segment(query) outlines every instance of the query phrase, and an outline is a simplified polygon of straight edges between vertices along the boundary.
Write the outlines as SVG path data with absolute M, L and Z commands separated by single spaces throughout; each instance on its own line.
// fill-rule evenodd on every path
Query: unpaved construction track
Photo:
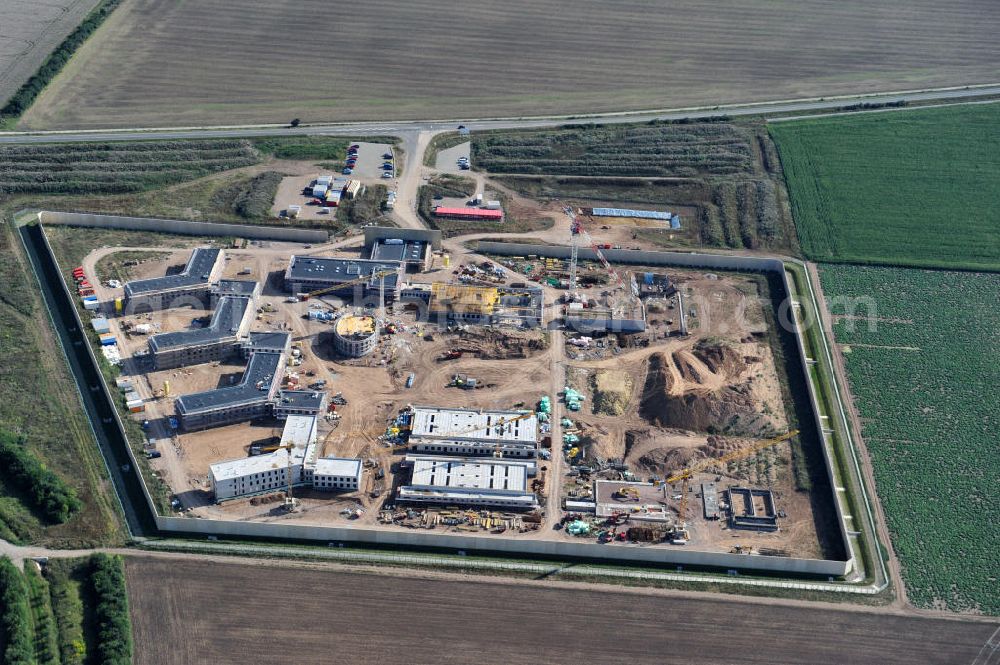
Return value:
M 470 580 L 424 579 L 278 567 L 263 572 L 260 565 L 129 558 L 126 567 L 138 665 L 280 663 L 507 663 L 602 663 L 712 665 L 727 663 L 842 665 L 849 664 L 971 664 L 997 626 L 989 623 L 862 612 L 777 603 L 740 602 L 730 598 L 706 599 L 669 595 L 592 591 L 560 586 Z

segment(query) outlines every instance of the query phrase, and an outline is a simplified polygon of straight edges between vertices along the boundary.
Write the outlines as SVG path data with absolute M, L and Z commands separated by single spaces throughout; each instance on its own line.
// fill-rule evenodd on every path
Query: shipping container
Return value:
M 84 308 L 89 311 L 95 311 L 99 309 L 99 304 L 96 299 L 90 300 L 84 299 L 83 304 Z

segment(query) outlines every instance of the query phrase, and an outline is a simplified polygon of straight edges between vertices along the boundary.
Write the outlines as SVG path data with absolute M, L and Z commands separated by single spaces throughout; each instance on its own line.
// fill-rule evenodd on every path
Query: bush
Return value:
M 83 665 L 86 653 L 83 631 L 84 612 L 83 605 L 76 583 L 70 576 L 77 563 L 75 560 L 59 559 L 49 561 L 46 573 L 57 632 L 59 657 L 62 665 Z
M 34 562 L 26 560 L 24 564 L 24 573 L 29 597 L 31 614 L 34 626 L 36 659 L 39 665 L 59 665 L 60 661 L 57 639 L 57 632 L 53 615 L 49 586 L 42 576 Z
M 383 185 L 371 185 L 366 187 L 363 193 L 350 200 L 342 199 L 338 212 L 338 218 L 351 224 L 360 225 L 379 221 L 384 215 L 382 206 L 386 199 L 388 189 Z
M 26 448 L 23 441 L 8 432 L 0 432 L 0 472 L 28 497 L 39 512 L 49 521 L 55 523 L 65 522 L 72 514 L 80 509 L 81 504 L 73 489 L 51 471 Z
M 34 665 L 34 650 L 32 642 L 32 632 L 27 589 L 21 574 L 9 558 L 3 557 L 0 561 L 0 642 L 3 646 L 3 657 L 2 661 L 4 665 Z
M 91 583 L 95 600 L 94 612 L 97 629 L 96 661 L 106 665 L 130 665 L 132 654 L 132 640 L 126 587 L 123 564 L 120 557 L 100 553 L 91 556 Z
M 245 219 L 253 220 L 266 218 L 271 216 L 271 208 L 279 186 L 285 175 L 279 172 L 268 171 L 244 180 L 237 181 L 219 190 L 213 197 L 213 203 L 226 208 L 235 214 Z

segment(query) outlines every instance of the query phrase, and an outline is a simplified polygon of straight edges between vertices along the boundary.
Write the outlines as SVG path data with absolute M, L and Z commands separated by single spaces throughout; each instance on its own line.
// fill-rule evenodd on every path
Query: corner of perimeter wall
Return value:
M 148 231 L 186 235 L 222 237 L 230 237 L 308 243 L 326 243 L 329 239 L 329 232 L 312 229 L 297 229 L 280 227 L 232 224 L 118 216 L 87 213 L 79 213 L 52 211 L 40 211 L 37 216 L 43 225 L 58 225 L 105 228 L 140 231 Z
M 781 277 L 786 296 L 790 301 L 793 291 L 783 260 L 777 258 L 737 256 L 701 253 L 663 252 L 635 250 L 606 250 L 601 251 L 610 262 L 637 265 L 655 265 L 679 267 L 778 273 Z M 535 255 L 553 258 L 570 259 L 571 248 L 566 246 L 478 241 L 477 249 L 478 253 L 511 256 Z M 855 567 L 855 558 L 848 532 L 846 521 L 836 489 L 834 461 L 824 439 L 821 446 L 831 489 L 831 498 L 837 514 L 840 534 L 844 551 L 849 555 L 846 562 L 849 570 Z M 798 321 L 793 319 L 793 330 L 801 365 L 806 374 L 805 378 L 815 425 L 820 437 L 824 437 L 824 426 L 820 417 L 819 397 L 808 374 L 808 365 L 802 327 Z M 579 248 L 578 257 L 585 260 L 598 260 L 597 253 L 592 249 Z M 789 313 L 792 308 L 789 301 Z

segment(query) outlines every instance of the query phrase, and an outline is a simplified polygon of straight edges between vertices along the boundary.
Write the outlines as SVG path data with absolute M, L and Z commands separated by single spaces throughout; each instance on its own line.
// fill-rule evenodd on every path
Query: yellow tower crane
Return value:
M 671 484 L 682 481 L 681 500 L 679 510 L 679 517 L 681 521 L 681 531 L 686 526 L 687 514 L 687 505 L 690 479 L 697 473 L 701 472 L 717 464 L 724 464 L 744 458 L 761 450 L 778 444 L 794 437 L 800 432 L 797 428 L 777 437 L 759 441 L 717 458 L 707 458 L 666 478 L 665 484 Z
M 381 280 L 384 287 L 384 278 L 395 274 L 399 271 L 393 270 L 383 270 L 385 271 L 376 272 L 369 275 L 365 275 L 355 279 L 319 289 L 302 295 L 301 299 L 305 301 L 315 297 L 321 296 L 344 288 L 353 286 L 357 284 L 370 282 L 374 280 Z

